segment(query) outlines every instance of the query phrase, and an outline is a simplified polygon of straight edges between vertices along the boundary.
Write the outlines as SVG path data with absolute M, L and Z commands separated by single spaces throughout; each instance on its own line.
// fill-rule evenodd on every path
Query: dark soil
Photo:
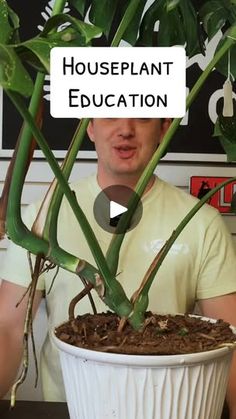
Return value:
M 122 332 L 118 333 L 117 330 L 119 322 L 119 318 L 113 313 L 103 313 L 95 315 L 88 314 L 81 316 L 60 326 L 56 330 L 56 335 L 63 341 L 72 345 L 104 352 L 108 352 L 132 354 L 157 354 L 161 355 L 168 354 L 180 354 L 198 352 L 215 349 L 224 344 L 235 342 L 236 338 L 228 324 L 221 320 L 214 323 L 202 320 L 196 317 L 178 315 L 172 316 L 155 315 L 150 312 L 146 313 L 146 320 L 142 330 L 134 331 L 127 322 Z

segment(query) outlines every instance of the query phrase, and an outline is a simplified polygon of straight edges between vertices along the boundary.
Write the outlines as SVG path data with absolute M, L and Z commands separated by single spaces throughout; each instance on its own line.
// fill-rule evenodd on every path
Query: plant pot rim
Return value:
M 183 365 L 191 365 L 210 362 L 214 359 L 217 359 L 223 357 L 228 353 L 229 355 L 236 347 L 236 341 L 233 343 L 223 345 L 218 348 L 212 350 L 187 354 L 167 355 L 138 355 L 114 353 L 104 352 L 78 347 L 64 342 L 55 335 L 55 330 L 50 330 L 50 338 L 58 349 L 71 355 L 77 357 L 87 360 L 94 361 L 101 363 L 106 363 L 122 365 L 127 365 L 140 367 L 145 366 L 161 367 L 165 366 L 173 367 Z M 202 316 L 192 315 L 207 321 L 215 322 L 217 320 Z M 230 326 L 234 332 L 236 335 L 236 327 Z

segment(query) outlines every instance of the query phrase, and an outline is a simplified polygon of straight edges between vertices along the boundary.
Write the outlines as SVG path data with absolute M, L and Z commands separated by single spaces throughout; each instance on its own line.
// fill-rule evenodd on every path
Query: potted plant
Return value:
M 218 186 L 210 192 L 187 214 L 161 249 L 151 265 L 140 287 L 130 300 L 116 277 L 120 250 L 125 234 L 116 235 L 112 241 L 105 256 L 74 194 L 69 186 L 68 181 L 74 162 L 89 121 L 85 120 L 81 121 L 73 139 L 62 167 L 60 168 L 47 143 L 39 127 L 41 122 L 40 108 L 44 75 L 49 69 L 49 53 L 52 46 L 90 46 L 95 37 L 102 32 L 110 39 L 111 23 L 119 5 L 115 3 L 112 8 L 103 9 L 103 14 L 99 13 L 102 4 L 95 1 L 71 1 L 83 19 L 91 4 L 90 18 L 94 24 L 86 23 L 82 20 L 63 13 L 65 1 L 59 0 L 55 2 L 53 14 L 38 37 L 20 43 L 18 36 L 18 19 L 5 0 L 0 2 L 2 28 L 0 49 L 2 57 L 0 82 L 8 95 L 25 121 L 11 164 L 1 199 L 1 235 L 7 234 L 13 241 L 37 256 L 32 271 L 32 278 L 27 315 L 25 340 L 27 349 L 27 334 L 31 327 L 32 303 L 38 279 L 42 270 L 57 266 L 76 274 L 85 282 L 85 289 L 76 300 L 89 293 L 93 287 L 108 307 L 121 319 L 120 330 L 128 322 L 134 329 L 139 330 L 145 322 L 149 290 L 159 268 L 172 245 L 187 223 L 209 198 L 214 193 L 223 185 Z M 212 37 L 218 29 L 223 28 L 222 39 L 213 58 L 189 94 L 187 101 L 187 108 L 191 105 L 209 74 L 216 67 L 227 74 L 227 52 L 234 47 L 236 35 L 235 4 L 231 2 L 222 5 L 218 2 L 204 2 L 197 14 L 191 1 L 156 1 L 142 14 L 146 2 L 130 0 L 125 4 L 117 29 L 109 45 L 118 46 L 122 38 L 127 40 L 132 44 L 150 45 L 153 40 L 153 31 L 156 20 L 160 20 L 158 45 L 185 44 L 187 55 L 191 56 L 204 50 L 203 29 L 199 22 L 199 12 L 204 25 L 204 29 L 208 37 Z M 35 146 L 32 135 L 43 152 L 53 171 L 56 179 L 51 186 L 37 216 L 31 231 L 25 226 L 20 213 L 20 198 L 32 151 Z M 94 258 L 95 266 L 60 247 L 57 238 L 57 224 L 59 210 L 64 194 L 68 200 L 74 214 L 83 231 Z M 155 169 L 180 123 L 180 119 L 175 118 L 136 186 L 134 195 L 130 198 L 128 210 L 120 220 L 118 225 L 125 231 L 136 208 L 138 199 L 143 193 Z M 236 116 L 219 118 L 216 132 L 221 138 L 223 145 L 230 143 L 230 157 L 235 149 L 235 141 L 232 137 L 232 127 Z M 227 347 L 210 353 L 221 361 L 226 354 L 226 364 L 229 365 L 229 355 Z M 23 65 L 24 61 L 31 64 L 38 72 L 34 85 L 26 69 Z M 193 380 L 199 381 L 207 371 L 198 367 L 198 373 L 192 368 Z M 219 417 L 223 399 L 221 398 L 213 414 L 204 412 L 215 418 Z M 177 363 L 186 363 L 189 358 L 191 366 L 195 362 L 190 354 L 187 358 L 177 356 Z M 13 389 L 12 403 L 14 403 L 15 391 L 25 374 L 25 368 Z M 30 96 L 30 105 L 28 110 L 21 96 Z M 99 363 L 110 358 L 110 354 L 99 354 Z M 71 418 L 79 417 L 76 408 L 70 407 Z M 111 415 L 111 406 L 108 411 L 102 410 L 100 416 Z M 209 366 L 209 382 L 212 378 L 214 367 Z M 174 368 L 169 368 L 167 375 L 163 375 L 163 380 L 167 382 L 170 372 Z M 70 314 L 73 320 L 74 300 L 70 306 Z M 184 408 L 180 408 L 180 398 L 176 406 L 184 416 Z M 178 385 L 188 380 L 183 373 Z M 221 14 L 215 13 L 215 3 L 220 7 Z M 212 404 L 216 401 L 217 396 L 215 392 L 212 397 Z M 153 417 L 153 407 L 146 413 Z M 143 384 L 147 379 L 145 374 L 140 380 Z M 227 370 L 221 362 L 221 373 Z M 231 67 L 231 73 L 235 73 L 234 62 Z M 157 364 L 157 359 L 148 362 Z M 89 360 L 87 351 L 84 359 Z M 202 365 L 206 365 L 200 355 Z M 94 371 L 94 362 L 90 368 Z M 43 265 L 49 261 L 50 266 Z M 224 375 L 224 383 L 228 378 Z M 118 355 L 118 359 L 125 359 Z

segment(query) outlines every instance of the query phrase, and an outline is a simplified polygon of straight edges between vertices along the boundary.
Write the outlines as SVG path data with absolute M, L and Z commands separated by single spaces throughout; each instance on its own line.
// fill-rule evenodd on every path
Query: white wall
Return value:
M 158 169 L 158 175 L 165 180 L 187 191 L 188 191 L 190 176 L 196 175 L 207 176 L 235 176 L 236 169 L 232 166 L 218 165 L 213 166 L 209 164 L 198 165 L 179 163 L 181 164 L 162 162 Z M 42 161 L 34 161 L 27 176 L 26 184 L 23 192 L 22 203 L 22 207 L 40 198 L 44 194 L 50 181 L 54 177 L 46 162 Z M 18 399 L 38 400 L 42 398 L 40 387 L 40 382 L 36 391 L 34 388 L 35 375 L 33 362 L 31 359 L 29 374 L 26 383 L 20 389 L 18 393 Z M 44 308 L 42 303 L 36 319 L 35 326 L 35 336 L 38 349 L 40 348 L 46 332 L 46 321 Z M 84 177 L 88 175 L 96 170 L 96 165 L 95 161 L 86 162 L 82 161 L 76 164 L 71 177 L 71 180 Z M 236 216 L 230 215 L 224 215 L 223 218 L 232 234 L 236 246 Z M 4 179 L 8 164 L 8 161 L 0 161 L 0 194 L 2 189 Z M 7 239 L 0 242 L 0 264 L 8 244 Z

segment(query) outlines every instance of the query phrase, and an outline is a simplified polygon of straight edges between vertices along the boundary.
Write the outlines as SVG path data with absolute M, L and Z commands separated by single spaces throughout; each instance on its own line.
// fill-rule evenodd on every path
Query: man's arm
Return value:
M 17 308 L 16 305 L 21 299 L 27 288 L 4 281 L 2 281 L 0 288 L 0 398 L 2 398 L 7 392 L 13 383 L 15 378 L 22 358 L 24 321 L 26 313 L 27 303 L 27 295 L 21 302 Z M 42 291 L 36 291 L 35 299 L 33 309 L 33 317 L 36 312 L 42 297 Z
M 222 296 L 201 300 L 199 302 L 199 306 L 202 313 L 205 316 L 217 319 L 222 319 L 226 321 L 235 326 L 236 326 L 236 293 L 233 293 Z M 230 372 L 229 382 L 227 392 L 227 402 L 229 407 L 230 415 L 230 419 L 236 419 L 236 350 L 233 356 Z

